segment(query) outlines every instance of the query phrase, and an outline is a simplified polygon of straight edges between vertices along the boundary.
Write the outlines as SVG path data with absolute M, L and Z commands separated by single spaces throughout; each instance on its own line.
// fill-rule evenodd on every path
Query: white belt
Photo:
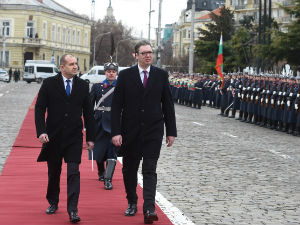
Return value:
M 111 111 L 111 107 L 99 106 L 101 107 L 99 107 L 96 109 L 94 110 L 105 111 Z

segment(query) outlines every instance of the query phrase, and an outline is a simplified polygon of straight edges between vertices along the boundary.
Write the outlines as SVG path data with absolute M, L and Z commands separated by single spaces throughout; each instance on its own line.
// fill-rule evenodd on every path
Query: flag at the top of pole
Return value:
M 217 59 L 216 68 L 217 72 L 220 77 L 220 78 L 222 81 L 221 88 L 222 88 L 224 83 L 223 66 L 223 43 L 222 32 L 221 34 L 219 46 L 218 56 Z

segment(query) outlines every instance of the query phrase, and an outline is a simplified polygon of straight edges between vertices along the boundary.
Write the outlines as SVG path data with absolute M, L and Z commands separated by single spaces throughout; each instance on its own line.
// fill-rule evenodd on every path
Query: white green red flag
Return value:
M 223 43 L 222 34 L 221 34 L 219 46 L 218 56 L 217 59 L 216 68 L 217 72 L 220 77 L 221 81 L 222 79 L 222 83 L 221 87 L 223 87 L 224 80 L 223 69 Z

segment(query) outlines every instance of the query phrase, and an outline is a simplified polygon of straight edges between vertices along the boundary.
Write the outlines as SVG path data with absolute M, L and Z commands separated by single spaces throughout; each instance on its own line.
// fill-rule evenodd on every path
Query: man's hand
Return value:
M 41 134 L 39 137 L 39 141 L 44 144 L 45 143 L 49 142 L 49 138 L 47 134 L 45 133 Z
M 94 147 L 94 142 L 89 141 L 87 142 L 86 143 L 86 150 L 92 150 Z
M 120 147 L 122 144 L 122 136 L 121 135 L 117 135 L 112 137 L 112 142 L 116 147 Z
M 171 147 L 173 144 L 175 140 L 175 137 L 173 136 L 167 136 L 166 139 L 167 147 Z

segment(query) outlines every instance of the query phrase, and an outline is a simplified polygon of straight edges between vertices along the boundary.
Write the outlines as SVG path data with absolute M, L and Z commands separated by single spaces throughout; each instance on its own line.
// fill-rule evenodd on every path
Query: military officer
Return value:
M 94 149 L 93 148 L 94 159 L 97 163 L 99 179 L 100 181 L 104 181 L 104 187 L 106 190 L 110 190 L 113 188 L 112 183 L 112 179 L 114 172 L 116 164 L 117 157 L 114 146 L 111 141 L 111 124 L 110 113 L 113 93 L 116 82 L 116 78 L 118 70 L 118 64 L 113 62 L 109 62 L 104 65 L 104 69 L 106 78 L 102 83 L 93 84 L 90 94 L 91 101 L 93 105 L 95 105 L 94 115 L 96 122 L 96 139 Z M 106 169 L 104 169 L 104 163 L 106 160 Z

